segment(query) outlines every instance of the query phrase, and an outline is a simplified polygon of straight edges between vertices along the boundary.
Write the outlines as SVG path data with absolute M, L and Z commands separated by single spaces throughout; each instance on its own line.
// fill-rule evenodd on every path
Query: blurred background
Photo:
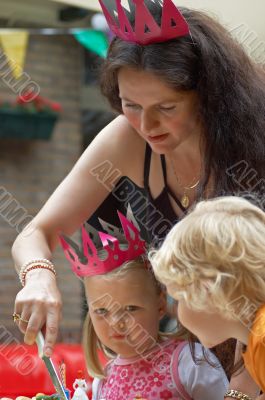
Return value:
M 15 296 L 21 287 L 11 259 L 11 246 L 16 236 L 31 220 L 72 167 L 81 154 L 99 131 L 116 116 L 100 94 L 98 83 L 98 72 L 106 54 L 111 37 L 97 0 L 0 0 L 0 396 L 16 397 L 23 394 L 31 397 L 40 391 L 52 394 L 54 390 L 49 377 L 33 346 L 22 346 L 23 338 L 13 322 L 12 318 Z M 61 323 L 58 341 L 54 359 L 57 364 L 64 365 L 65 385 L 71 389 L 79 368 L 85 370 L 84 358 L 80 344 L 81 330 L 85 309 L 85 301 L 81 283 L 74 277 L 60 249 L 53 255 L 58 274 L 58 282 L 63 298 L 63 319 Z M 261 65 L 265 65 L 265 0 L 178 0 L 177 5 L 199 8 L 218 18 L 232 33 L 255 61 Z M 73 202 L 76 195 L 72 193 Z
M 11 260 L 10 249 L 15 237 L 37 212 L 71 168 L 84 149 L 98 132 L 115 116 L 100 94 L 97 82 L 98 70 L 105 56 L 110 36 L 96 0 L 0 0 L 0 325 L 20 339 L 22 339 L 13 323 L 12 318 L 14 300 L 20 285 Z M 229 28 L 253 58 L 260 64 L 265 64 L 265 2 L 261 0 L 214 0 L 179 0 L 177 4 L 202 9 L 219 18 L 221 22 Z M 83 304 L 83 297 L 80 282 L 74 278 L 59 248 L 53 258 L 59 274 L 58 282 L 63 295 L 63 316 L 59 340 L 65 342 L 78 342 L 80 338 Z M 28 93 L 34 93 L 34 101 L 29 102 Z M 73 201 L 76 193 L 72 193 Z M 0 335 L 0 342 L 4 338 Z

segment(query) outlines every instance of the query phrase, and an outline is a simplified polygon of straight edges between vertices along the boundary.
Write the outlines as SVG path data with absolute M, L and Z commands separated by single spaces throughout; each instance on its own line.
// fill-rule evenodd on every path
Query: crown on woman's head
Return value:
M 127 16 L 129 14 L 122 5 L 120 0 L 115 0 L 116 4 L 116 9 L 117 19 L 112 9 L 112 16 L 105 4 L 107 0 L 99 0 L 102 9 L 108 24 L 111 30 L 115 35 L 124 40 L 142 45 L 167 41 L 179 37 L 189 35 L 189 27 L 186 21 L 172 0 L 163 0 L 163 4 L 161 4 L 161 0 L 154 0 L 157 6 L 161 7 L 162 14 L 160 26 L 157 23 L 145 4 L 144 0 L 128 0 L 131 11 L 135 7 L 135 22 L 133 28 Z
M 116 238 L 108 233 L 98 232 L 92 227 L 87 224 L 88 230 L 82 225 L 82 235 L 83 251 L 80 251 L 78 245 L 68 238 L 64 236 L 60 236 L 60 240 L 65 254 L 71 265 L 73 272 L 79 277 L 92 276 L 105 274 L 119 267 L 125 262 L 133 260 L 146 253 L 146 243 L 140 237 L 140 233 L 138 228 L 122 214 L 118 210 L 118 215 L 123 229 L 124 235 L 121 234 L 117 228 L 100 220 L 101 225 L 109 232 L 115 232 Z M 104 250 L 105 256 L 103 260 L 99 255 L 94 241 L 97 235 L 100 240 L 101 246 L 100 250 Z M 120 242 L 124 243 L 124 239 L 127 243 L 126 246 Z

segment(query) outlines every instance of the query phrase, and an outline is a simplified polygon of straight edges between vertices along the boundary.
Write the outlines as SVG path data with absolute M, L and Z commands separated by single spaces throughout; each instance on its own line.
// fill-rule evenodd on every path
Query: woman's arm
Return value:
M 243 369 L 241 373 L 235 376 L 232 376 L 229 386 L 230 389 L 233 389 L 243 393 L 247 395 L 254 400 L 255 399 L 256 399 L 260 392 L 260 390 L 257 385 L 251 377 L 246 369 Z M 227 398 L 224 399 L 230 400 L 232 398 Z
M 50 260 L 53 252 L 58 242 L 58 234 L 62 232 L 70 236 L 82 223 L 88 219 L 107 196 L 114 185 L 122 175 L 130 175 L 136 165 L 141 164 L 137 158 L 143 155 L 139 149 L 144 147 L 139 137 L 129 126 L 124 117 L 118 117 L 101 132 L 86 150 L 68 175 L 55 191 L 41 210 L 29 225 L 22 232 L 17 238 L 12 249 L 12 254 L 18 271 L 26 262 L 42 258 Z M 51 354 L 56 339 L 60 315 L 61 301 L 55 278 L 52 272 L 42 269 L 35 269 L 26 274 L 26 286 L 18 293 L 15 305 L 15 312 L 19 313 L 24 320 L 29 320 L 28 324 L 20 322 L 19 327 L 25 334 L 25 341 L 32 344 L 40 328 L 46 323 L 45 350 L 47 356 Z
M 253 399 L 256 399 L 260 392 L 260 390 L 258 386 L 251 377 L 246 369 L 245 368 L 238 374 L 233 375 L 230 382 L 229 389 L 233 389 L 241 392 L 247 395 Z M 242 344 L 239 342 L 237 342 L 235 357 L 235 362 L 238 362 L 242 356 L 241 357 L 242 351 Z M 232 398 L 226 398 L 225 399 L 229 400 Z

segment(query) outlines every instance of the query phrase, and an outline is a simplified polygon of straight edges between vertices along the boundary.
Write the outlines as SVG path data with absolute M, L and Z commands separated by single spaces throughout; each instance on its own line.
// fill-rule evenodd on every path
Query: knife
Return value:
M 44 342 L 44 338 L 41 332 L 38 332 L 36 339 L 36 341 L 38 348 L 39 357 L 43 360 L 45 364 L 52 381 L 57 393 L 59 396 L 61 400 L 68 400 L 66 395 L 61 381 L 59 378 L 53 363 L 51 359 L 43 354 Z

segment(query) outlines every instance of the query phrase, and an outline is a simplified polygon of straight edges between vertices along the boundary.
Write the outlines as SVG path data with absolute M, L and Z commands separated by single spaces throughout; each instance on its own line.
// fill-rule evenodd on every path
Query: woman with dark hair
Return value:
M 38 330 L 46 322 L 46 354 L 50 355 L 56 339 L 60 310 L 60 297 L 55 280 L 54 267 L 50 260 L 58 241 L 58 232 L 70 234 L 94 214 L 108 220 L 113 216 L 113 223 L 118 224 L 113 209 L 125 210 L 130 205 L 136 219 L 149 242 L 156 243 L 163 239 L 173 224 L 185 214 L 191 205 L 200 199 L 231 194 L 248 194 L 263 208 L 264 197 L 265 121 L 265 74 L 249 58 L 240 46 L 218 22 L 201 12 L 184 8 L 178 10 L 170 0 L 164 0 L 162 18 L 160 2 L 134 1 L 128 14 L 117 0 L 118 14 L 101 3 L 106 17 L 115 35 L 102 71 L 101 80 L 102 91 L 112 106 L 120 115 L 99 133 L 72 170 L 31 223 L 18 237 L 13 246 L 13 255 L 23 286 L 16 299 L 15 312 L 21 316 L 19 327 L 25 334 L 25 341 L 32 344 Z M 247 391 L 241 381 L 236 388 Z

